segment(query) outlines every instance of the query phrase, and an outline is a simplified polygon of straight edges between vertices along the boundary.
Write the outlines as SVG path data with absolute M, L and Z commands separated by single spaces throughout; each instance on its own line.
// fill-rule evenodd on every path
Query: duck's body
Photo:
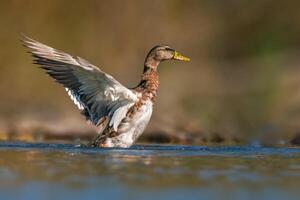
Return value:
M 131 91 L 136 95 L 138 99 L 130 108 L 126 114 L 126 116 L 121 122 L 118 127 L 116 131 L 110 129 L 109 126 L 103 126 L 107 128 L 101 132 L 103 133 L 99 135 L 90 143 L 91 146 L 112 147 L 122 147 L 126 148 L 131 146 L 139 137 L 142 134 L 149 122 L 152 114 L 153 106 L 158 88 L 159 83 L 158 79 L 158 75 L 156 71 L 150 70 L 142 75 L 142 80 L 140 84 L 135 88 Z M 108 123 L 104 121 L 103 124 Z
M 99 146 L 104 147 L 121 147 L 126 148 L 131 146 L 141 135 L 145 129 L 149 122 L 152 114 L 153 104 L 151 100 L 148 100 L 143 103 L 132 115 L 128 116 L 125 117 L 120 124 L 117 130 L 117 134 L 115 136 L 114 131 L 110 133 L 114 136 L 112 137 L 108 136 L 108 138 L 101 134 L 100 138 L 104 136 L 104 140 L 100 142 L 99 141 Z M 92 143 L 92 146 L 97 146 L 98 141 L 94 140 Z
M 64 86 L 71 98 L 81 111 L 88 121 L 94 124 L 98 129 L 98 134 L 95 138 L 89 145 L 95 147 L 121 147 L 126 148 L 131 146 L 143 132 L 150 120 L 152 113 L 153 106 L 157 93 L 159 83 L 158 78 L 157 67 L 161 61 L 170 59 L 185 60 L 190 60 L 182 56 L 168 46 L 157 46 L 152 49 L 147 56 L 144 65 L 144 70 L 140 84 L 136 88 L 130 89 L 126 88 L 112 77 L 87 61 L 79 57 L 75 57 L 25 37 L 24 41 L 24 45 L 30 49 L 34 59 L 35 63 L 40 65 L 53 78 Z

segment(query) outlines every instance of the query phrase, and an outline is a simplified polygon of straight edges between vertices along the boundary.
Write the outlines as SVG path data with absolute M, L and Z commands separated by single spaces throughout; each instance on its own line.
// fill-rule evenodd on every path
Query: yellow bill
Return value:
M 177 60 L 186 61 L 190 61 L 190 58 L 186 57 L 182 55 L 176 51 L 175 51 L 173 59 Z

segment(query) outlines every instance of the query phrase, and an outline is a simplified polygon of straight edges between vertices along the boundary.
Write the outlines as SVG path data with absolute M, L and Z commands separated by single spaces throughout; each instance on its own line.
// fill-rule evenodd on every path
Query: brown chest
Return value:
M 140 84 L 137 88 L 134 89 L 134 91 L 139 97 L 139 99 L 129 111 L 127 115 L 128 117 L 132 117 L 135 112 L 138 112 L 141 107 L 146 104 L 149 100 L 153 103 L 154 103 L 157 95 L 157 91 L 159 86 L 158 74 L 157 71 L 150 70 L 152 71 L 150 71 L 145 72 L 142 76 L 142 80 Z

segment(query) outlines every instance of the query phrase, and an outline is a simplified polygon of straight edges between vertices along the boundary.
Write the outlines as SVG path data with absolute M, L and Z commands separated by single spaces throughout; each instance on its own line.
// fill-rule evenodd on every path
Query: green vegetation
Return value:
M 158 43 L 167 43 L 191 58 L 191 62 L 184 65 L 175 63 L 169 64 L 165 63 L 159 68 L 161 84 L 153 119 L 146 133 L 161 133 L 176 139 L 166 141 L 188 141 L 199 136 L 199 141 L 206 141 L 217 135 L 225 141 L 246 141 L 260 139 L 276 144 L 290 141 L 300 129 L 300 73 L 299 69 L 300 37 L 299 2 L 295 0 L 289 1 L 278 0 L 270 1 L 235 1 L 190 0 L 144 1 L 130 0 L 125 3 L 115 0 L 107 2 L 95 1 L 81 2 L 52 0 L 45 2 L 31 1 L 0 1 L 0 22 L 2 26 L 0 37 L 1 46 L 0 53 L 1 66 L 0 71 L 0 132 L 7 134 L 35 133 L 38 129 L 45 133 L 84 135 L 93 133 L 63 90 L 54 83 L 35 66 L 31 64 L 30 56 L 25 53 L 19 42 L 19 34 L 22 32 L 40 41 L 75 55 L 85 58 L 112 75 L 123 84 L 130 87 L 137 84 L 141 74 L 143 60 L 148 49 Z

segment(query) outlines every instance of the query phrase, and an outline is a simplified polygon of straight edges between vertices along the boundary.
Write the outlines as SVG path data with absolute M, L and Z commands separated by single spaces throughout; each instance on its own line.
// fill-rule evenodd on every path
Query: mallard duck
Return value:
M 92 147 L 116 147 L 127 148 L 131 146 L 143 132 L 147 125 L 151 117 L 153 104 L 156 97 L 159 84 L 157 68 L 162 61 L 171 60 L 189 61 L 190 59 L 183 56 L 169 46 L 165 45 L 158 45 L 152 48 L 146 57 L 144 64 L 144 68 L 141 80 L 137 87 L 130 89 L 125 87 L 111 76 L 82 58 L 70 55 L 24 36 L 22 40 L 24 46 L 29 49 L 35 64 L 37 64 L 59 83 L 62 84 L 70 97 L 80 110 L 87 120 L 97 127 L 98 135 L 88 145 Z

